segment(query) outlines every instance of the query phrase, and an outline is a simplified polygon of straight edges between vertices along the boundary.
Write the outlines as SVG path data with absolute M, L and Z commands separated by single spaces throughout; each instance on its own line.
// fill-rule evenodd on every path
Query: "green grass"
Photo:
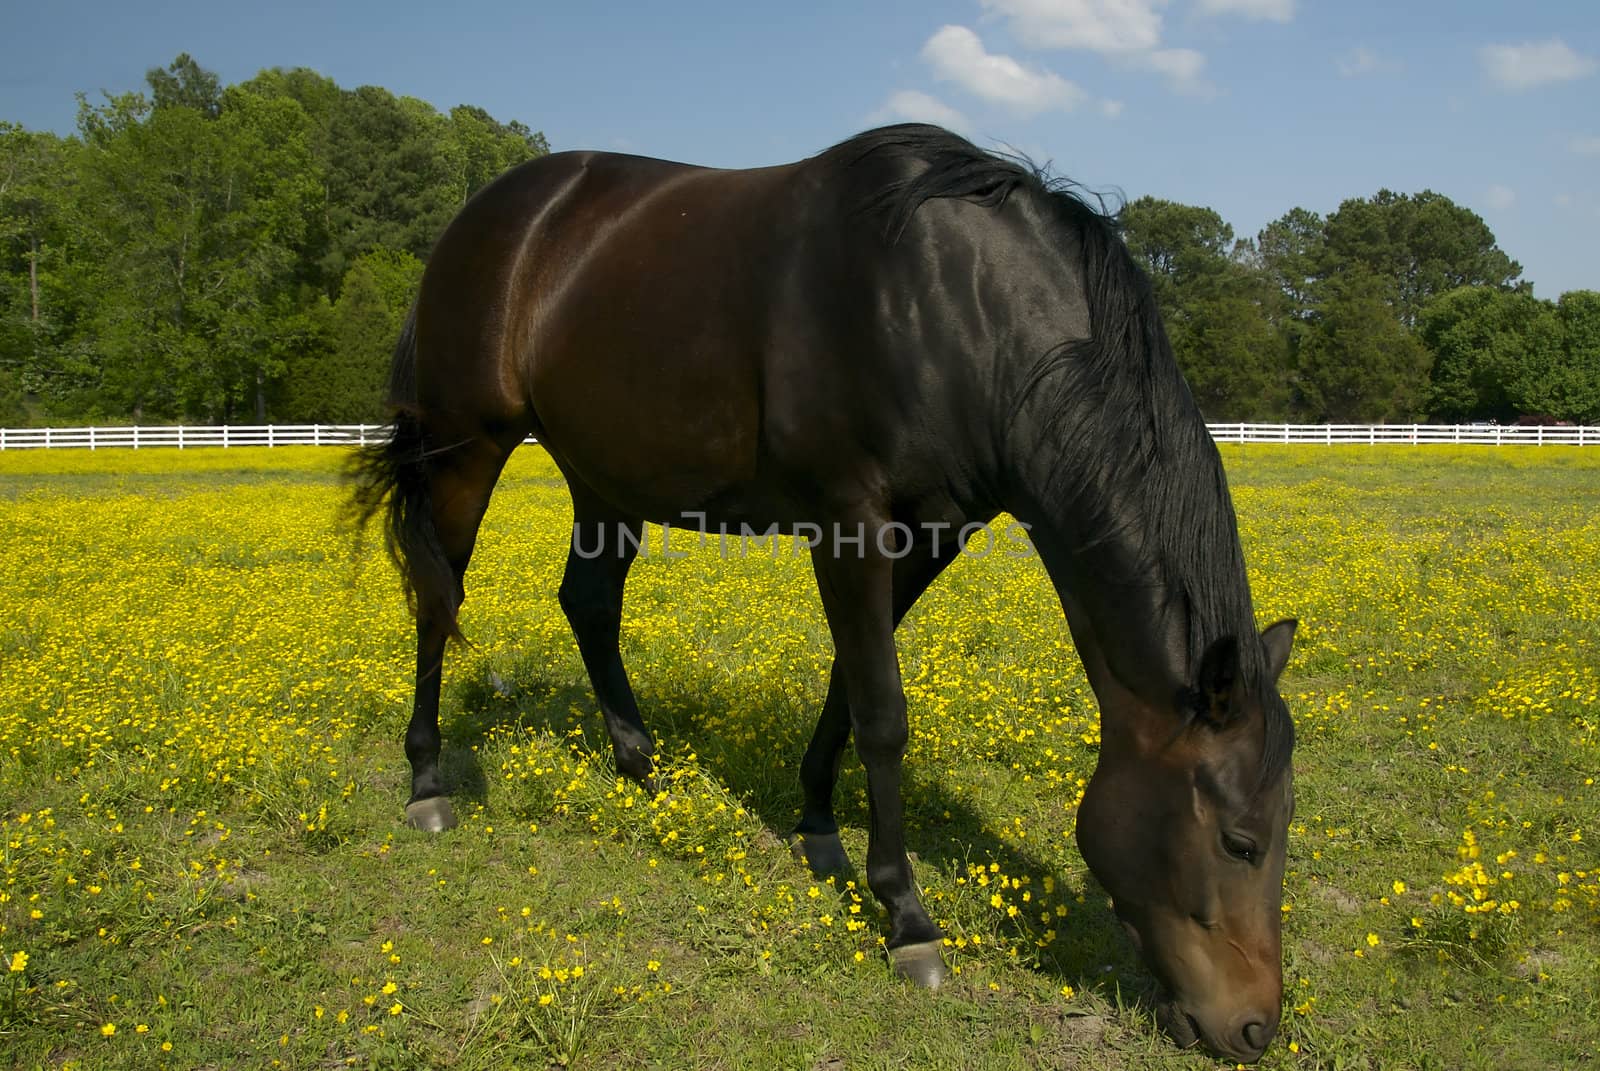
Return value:
M 865 891 L 812 885 L 782 842 L 799 809 L 795 771 L 825 686 L 829 647 L 806 561 L 785 555 L 721 562 L 711 547 L 680 561 L 641 559 L 630 584 L 623 652 L 665 759 L 670 795 L 654 800 L 615 780 L 579 658 L 554 601 L 569 516 L 558 476 L 536 449 L 518 453 L 498 490 L 468 582 L 467 646 L 452 653 L 444 699 L 445 762 L 464 825 L 436 838 L 403 829 L 409 629 L 391 574 L 373 552 L 357 562 L 339 529 L 336 450 L 0 454 L 0 865 L 0 1049 L 15 1067 L 710 1068 L 1206 1067 L 1203 1055 L 1176 1052 L 1153 1025 L 1150 984 L 1072 845 L 1073 805 L 1096 755 L 1095 709 L 1037 562 L 959 561 L 902 628 L 901 655 L 916 737 L 908 762 L 908 834 L 929 907 L 951 936 L 952 984 L 932 995 L 893 980 L 879 951 L 880 913 Z M 1298 804 L 1285 889 L 1285 1023 L 1263 1067 L 1576 1067 L 1600 1056 L 1600 796 L 1600 520 L 1600 452 L 1565 449 L 1250 447 L 1225 448 L 1261 621 L 1294 614 L 1303 625 L 1283 688 L 1298 721 Z M 864 858 L 865 782 L 852 758 L 840 783 L 844 840 Z

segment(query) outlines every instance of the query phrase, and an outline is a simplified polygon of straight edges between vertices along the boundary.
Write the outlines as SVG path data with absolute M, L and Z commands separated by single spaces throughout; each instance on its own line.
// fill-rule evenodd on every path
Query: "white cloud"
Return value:
M 934 97 L 923 92 L 911 90 L 900 90 L 892 94 L 879 109 L 870 116 L 868 122 L 872 125 L 896 122 L 917 122 L 930 123 L 965 133 L 971 129 L 971 123 L 964 114 Z
M 1133 61 L 1139 66 L 1159 73 L 1168 79 L 1169 85 L 1174 91 L 1195 96 L 1208 96 L 1215 93 L 1215 86 L 1200 77 L 1207 61 L 1204 55 L 1192 49 L 1159 49 L 1138 55 Z
M 1122 100 L 1104 99 L 1099 101 L 1097 106 L 1102 115 L 1109 119 L 1116 119 L 1122 114 L 1125 105 Z
M 1295 9 L 1295 0 L 1199 0 L 1198 11 L 1205 15 L 1235 15 L 1251 19 L 1264 20 L 1286 23 L 1293 20 Z
M 1576 135 L 1570 139 L 1568 146 L 1571 152 L 1584 156 L 1600 156 L 1600 136 L 1592 135 Z
M 1524 90 L 1552 83 L 1586 77 L 1596 72 L 1597 64 L 1593 58 L 1576 53 L 1557 37 L 1547 41 L 1510 45 L 1488 45 L 1479 50 L 1480 61 L 1489 77 L 1503 89 Z
M 940 79 L 953 82 L 985 101 L 1004 106 L 1019 114 L 1027 115 L 1053 109 L 1072 110 L 1087 101 L 1088 95 L 1083 89 L 1051 72 L 1027 67 L 1008 56 L 988 53 L 977 35 L 965 27 L 946 25 L 935 33 L 924 45 L 922 55 Z
M 1381 64 L 1377 55 L 1373 50 L 1361 45 L 1348 53 L 1336 59 L 1336 66 L 1340 74 L 1345 77 L 1357 77 L 1376 71 Z
M 1485 194 L 1486 202 L 1492 209 L 1501 210 L 1509 209 L 1515 204 L 1517 197 L 1515 191 L 1508 187 L 1500 184 L 1491 184 Z
M 983 7 L 1010 19 L 1012 33 L 1021 42 L 1034 48 L 1080 48 L 1102 53 L 1141 52 L 1156 48 L 1161 42 L 1162 18 L 1157 9 L 1165 7 L 1167 0 L 981 0 Z
M 1163 18 L 1161 12 L 1169 0 L 980 0 L 987 11 L 1006 17 L 1011 35 L 1028 47 L 1044 49 L 1081 49 L 1097 53 L 1126 68 L 1153 72 L 1164 77 L 1173 91 L 1193 96 L 1210 96 L 1217 88 L 1201 77 L 1207 58 L 1195 49 L 1162 47 Z M 1219 13 L 1284 7 L 1287 0 L 1207 0 Z M 1112 108 L 1120 112 L 1120 102 Z

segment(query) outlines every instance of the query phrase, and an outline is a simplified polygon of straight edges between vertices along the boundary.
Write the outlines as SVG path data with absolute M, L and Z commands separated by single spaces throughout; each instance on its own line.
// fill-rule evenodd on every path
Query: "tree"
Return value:
M 1269 311 L 1274 297 L 1264 279 L 1241 264 L 1231 264 L 1185 295 L 1173 325 L 1175 354 L 1204 416 L 1212 420 L 1268 420 L 1286 415 L 1289 399 L 1287 338 L 1273 323 Z
M 52 370 L 55 345 L 70 320 L 70 306 L 59 282 L 72 234 L 71 200 L 74 190 L 71 145 L 52 134 L 27 131 L 14 124 L 0 122 L 0 378 L 10 401 L 7 420 L 20 420 L 24 396 L 45 390 Z
M 215 74 L 202 68 L 188 53 L 179 54 L 166 69 L 153 68 L 146 72 L 146 81 L 152 91 L 153 107 L 158 110 L 173 107 L 190 108 L 209 118 L 219 118 L 222 108 L 222 93 L 219 81 Z
M 1283 295 L 1294 318 L 1301 321 L 1309 316 L 1314 303 L 1313 289 L 1321 271 L 1325 244 L 1323 220 L 1318 214 L 1296 207 L 1258 233 L 1256 246 L 1262 270 Z
M 466 198 L 507 168 L 549 150 L 544 138 L 519 122 L 500 123 L 482 109 L 462 104 L 445 116 L 431 105 L 374 87 L 349 90 L 307 68 L 265 70 L 246 83 L 228 88 L 187 53 L 146 74 L 146 92 L 109 96 L 94 105 L 80 94 L 77 137 L 63 139 L 0 122 L 0 412 L 7 423 L 40 412 L 67 419 L 259 420 L 317 406 L 332 419 L 375 418 L 383 371 L 426 252 Z M 339 371 L 341 361 L 351 371 L 344 388 L 320 389 L 317 377 Z
M 1348 199 L 1326 220 L 1321 260 L 1315 275 L 1325 278 L 1354 270 L 1386 283 L 1386 296 L 1400 322 L 1407 328 L 1416 327 L 1423 307 L 1432 297 L 1463 286 L 1512 287 L 1522 268 L 1500 250 L 1489 227 L 1478 215 L 1429 190 L 1410 197 L 1383 189 L 1369 199 Z
M 1521 401 L 1528 411 L 1584 423 L 1600 423 L 1600 291 L 1583 290 L 1564 293 L 1557 304 L 1556 315 L 1559 326 L 1560 346 L 1551 366 L 1522 384 Z
M 384 397 L 389 363 L 404 320 L 421 279 L 423 263 L 404 251 L 377 249 L 358 258 L 346 274 L 337 302 L 325 307 L 319 319 L 320 345 L 306 344 L 291 360 L 283 407 L 293 420 L 329 423 L 377 422 L 385 418 Z
M 511 167 L 550 152 L 544 136 L 515 121 L 502 125 L 480 107 L 461 105 L 450 110 L 450 137 L 453 143 L 460 203 Z
M 326 167 L 328 245 L 321 267 L 326 279 L 342 280 L 357 256 L 379 247 L 406 251 L 419 258 L 426 256 L 439 233 L 461 203 L 461 190 L 448 149 L 448 122 L 425 102 L 397 97 L 382 88 L 367 86 L 343 93 L 330 116 L 332 143 L 339 148 Z
M 304 278 L 335 298 L 354 259 L 377 247 L 406 251 L 423 258 L 449 219 L 470 195 L 508 168 L 549 151 L 545 137 L 518 122 L 500 123 L 481 108 L 461 104 L 444 117 L 423 101 L 398 97 L 376 86 L 344 91 L 332 80 L 304 68 L 262 70 L 246 87 L 266 97 L 289 97 L 299 102 L 312 122 L 309 144 L 324 185 L 323 212 L 309 222 Z
M 1233 243 L 1233 229 L 1213 210 L 1145 196 L 1126 204 L 1119 218 L 1128 248 L 1149 272 L 1163 313 L 1170 316 L 1179 309 L 1181 295 L 1199 280 L 1223 270 Z
M 1304 404 L 1314 420 L 1336 422 L 1411 420 L 1419 414 L 1426 400 L 1430 357 L 1422 343 L 1395 317 L 1390 302 L 1392 291 L 1390 282 L 1363 271 L 1351 269 L 1321 283 L 1320 311 L 1305 335 L 1298 354 L 1298 383 Z
M 1202 411 L 1211 419 L 1261 419 L 1282 413 L 1287 403 L 1287 353 L 1284 336 L 1275 325 L 1274 297 L 1250 245 L 1234 243 L 1232 228 L 1213 210 L 1145 197 L 1126 205 L 1121 220 L 1129 249 L 1151 274 L 1154 291 L 1178 362 Z
M 1433 357 L 1429 411 L 1446 420 L 1510 420 L 1524 410 L 1524 399 L 1533 384 L 1547 375 L 1560 351 L 1560 329 L 1554 304 L 1534 298 L 1530 293 L 1499 290 L 1479 285 L 1452 290 L 1433 299 L 1424 309 L 1417 333 Z
M 78 285 L 97 293 L 97 312 L 91 327 L 99 364 L 92 392 L 109 411 L 230 421 L 251 412 L 264 419 L 269 381 L 282 370 L 282 341 L 274 326 L 294 308 L 290 296 L 299 247 L 319 192 L 306 143 L 307 116 L 294 100 L 265 98 L 236 87 L 224 92 L 219 117 L 178 102 L 153 110 L 141 96 L 118 97 L 99 108 L 80 106 L 80 129 L 84 144 L 85 207 L 99 244 Z

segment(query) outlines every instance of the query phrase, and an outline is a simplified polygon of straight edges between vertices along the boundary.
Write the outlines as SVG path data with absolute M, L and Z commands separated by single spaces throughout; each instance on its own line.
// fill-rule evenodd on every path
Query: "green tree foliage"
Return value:
M 1556 305 L 1561 345 L 1551 366 L 1544 375 L 1528 380 L 1523 386 L 1522 402 L 1526 410 L 1576 422 L 1600 423 L 1600 291 L 1583 290 L 1564 293 Z
M 1600 421 L 1600 292 L 1572 290 L 1553 303 L 1520 291 L 1501 291 L 1486 287 L 1464 287 L 1438 297 L 1424 309 L 1419 335 L 1434 355 L 1433 410 L 1448 419 L 1492 419 L 1506 421 L 1525 414 L 1570 421 Z
M 1174 346 L 1201 411 L 1211 420 L 1276 420 L 1287 415 L 1290 400 L 1287 334 L 1272 318 L 1273 295 L 1264 280 L 1243 266 L 1232 263 L 1189 296 L 1176 323 Z
M 73 197 L 75 192 L 74 144 L 47 133 L 29 132 L 14 124 L 0 122 L 0 392 L 7 400 L 3 419 L 14 424 L 26 416 L 21 400 L 26 394 L 43 395 L 49 390 L 55 349 L 69 332 L 73 316 L 73 295 L 62 278 L 74 237 Z
M 1307 319 L 1314 304 L 1314 288 L 1324 268 L 1325 250 L 1324 221 L 1318 214 L 1297 207 L 1267 226 L 1257 237 L 1256 248 L 1260 269 L 1283 296 L 1289 315 L 1298 320 Z
M 96 243 L 93 258 L 85 258 L 83 281 L 100 296 L 90 328 L 101 361 L 89 389 L 109 411 L 169 418 L 187 416 L 207 420 L 264 419 L 267 386 L 284 368 L 279 322 L 292 309 L 286 290 L 319 195 L 306 140 L 307 116 L 293 100 L 271 100 L 236 87 L 225 92 L 218 115 L 179 102 L 151 109 L 141 100 L 113 101 L 98 109 L 84 103 L 79 126 L 84 144 L 84 206 Z
M 549 152 L 545 138 L 517 122 L 501 124 L 480 107 L 458 106 L 445 117 L 423 102 L 371 86 L 343 91 L 331 80 L 302 68 L 264 71 L 246 85 L 265 95 L 290 97 L 301 103 L 314 125 L 311 141 L 325 189 L 325 210 L 313 238 L 316 280 L 333 296 L 355 258 L 371 248 L 389 248 L 425 258 L 439 232 L 470 195 L 511 166 Z
M 283 408 L 299 421 L 327 423 L 375 422 L 383 419 L 387 371 L 400 331 L 421 278 L 423 263 L 405 251 L 380 249 L 361 255 L 346 273 L 337 302 L 322 307 L 316 319 L 320 345 L 304 345 L 292 361 Z
M 1146 197 L 1125 205 L 1121 218 L 1127 245 L 1151 274 L 1153 287 L 1178 361 L 1204 414 L 1212 420 L 1261 419 L 1282 415 L 1288 403 L 1286 337 L 1275 323 L 1281 302 L 1255 264 L 1252 248 L 1235 244 L 1232 228 L 1210 209 Z
M 270 70 L 230 88 L 186 53 L 147 73 L 145 91 L 80 103 L 77 136 L 64 139 L 0 122 L 0 420 L 13 424 L 36 414 L 45 418 L 222 421 L 381 418 L 378 402 L 389 352 L 432 241 L 468 196 L 508 167 L 548 151 L 544 138 L 519 123 L 499 123 L 481 109 L 463 105 L 444 115 L 425 103 L 370 86 L 350 91 L 306 69 Z
M 222 107 L 222 91 L 217 75 L 202 68 L 187 52 L 180 54 L 166 69 L 152 68 L 146 73 L 146 81 L 150 88 L 154 109 L 178 107 L 189 108 L 211 118 L 219 117 Z
M 1434 356 L 1430 410 L 1447 420 L 1509 420 L 1516 418 L 1531 384 L 1547 375 L 1560 351 L 1560 330 L 1553 304 L 1538 300 L 1528 293 L 1473 286 L 1449 291 L 1430 302 L 1423 311 L 1417 334 Z
M 1349 270 L 1320 283 L 1320 306 L 1299 347 L 1298 384 L 1306 411 L 1313 420 L 1341 423 L 1416 420 L 1424 411 L 1431 360 L 1427 348 L 1394 315 L 1391 304 L 1392 281 L 1361 270 Z
M 1432 297 L 1462 286 L 1511 287 L 1521 274 L 1521 267 L 1500 250 L 1489 227 L 1478 215 L 1429 190 L 1411 197 L 1384 189 L 1371 198 L 1346 200 L 1325 222 L 1321 254 L 1312 261 L 1323 279 L 1346 271 L 1358 271 L 1386 284 L 1386 296 L 1401 323 L 1408 328 L 1416 326 L 1422 309 Z

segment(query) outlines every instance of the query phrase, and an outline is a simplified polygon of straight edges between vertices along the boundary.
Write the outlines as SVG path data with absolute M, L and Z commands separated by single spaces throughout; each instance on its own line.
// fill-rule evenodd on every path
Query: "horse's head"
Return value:
M 1282 988 L 1280 921 L 1287 829 L 1293 806 L 1292 774 L 1287 760 L 1293 733 L 1275 683 L 1288 657 L 1295 625 L 1287 620 L 1241 642 L 1261 644 L 1267 679 L 1248 682 L 1241 670 L 1240 640 L 1225 638 L 1208 647 L 1176 713 L 1144 710 L 1146 725 L 1163 728 L 1134 735 L 1130 746 L 1104 747 L 1078 813 L 1077 837 L 1085 861 L 1113 899 L 1115 910 L 1167 995 L 1158 1017 L 1181 1046 L 1200 1042 L 1224 1058 L 1250 1060 L 1260 1057 L 1279 1025 Z

